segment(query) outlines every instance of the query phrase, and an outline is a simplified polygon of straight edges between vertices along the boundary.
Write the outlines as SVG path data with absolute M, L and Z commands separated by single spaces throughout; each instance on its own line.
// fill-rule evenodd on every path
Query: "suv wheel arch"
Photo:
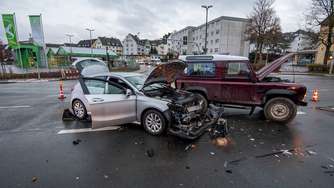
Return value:
M 296 92 L 284 89 L 272 89 L 268 91 L 267 91 L 262 99 L 262 106 L 264 106 L 269 100 L 273 98 L 280 97 L 287 98 L 291 100 L 296 104 Z

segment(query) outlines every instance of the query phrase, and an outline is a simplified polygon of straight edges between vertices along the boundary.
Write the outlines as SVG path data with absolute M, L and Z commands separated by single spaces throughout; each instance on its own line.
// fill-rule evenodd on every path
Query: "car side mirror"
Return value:
M 132 95 L 132 91 L 130 89 L 126 89 L 125 95 L 128 97 Z

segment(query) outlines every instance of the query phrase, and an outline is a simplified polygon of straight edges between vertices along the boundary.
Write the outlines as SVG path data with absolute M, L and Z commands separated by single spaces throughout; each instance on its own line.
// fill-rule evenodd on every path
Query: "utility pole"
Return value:
M 208 24 L 208 10 L 213 7 L 212 5 L 206 6 L 208 5 L 202 5 L 201 7 L 206 9 L 206 18 L 205 33 L 205 43 L 204 43 L 205 45 L 204 50 L 204 54 L 207 54 L 207 40 L 208 30 L 207 32 Z
M 72 42 L 71 38 L 75 35 L 70 34 L 66 34 L 67 37 L 69 37 L 70 51 L 70 60 L 71 62 L 72 54 Z
M 90 44 L 91 54 L 91 58 L 93 54 L 92 43 L 92 32 L 95 30 L 91 28 L 86 28 L 87 32 L 88 30 L 90 34 Z

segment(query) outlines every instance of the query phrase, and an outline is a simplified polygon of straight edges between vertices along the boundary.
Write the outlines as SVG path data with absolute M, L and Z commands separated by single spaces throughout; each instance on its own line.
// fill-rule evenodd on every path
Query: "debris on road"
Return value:
M 194 144 L 190 144 L 186 146 L 184 150 L 187 151 L 188 151 L 195 148 L 197 146 Z
M 108 175 L 104 175 L 104 178 L 107 179 L 110 177 Z
M 154 156 L 154 150 L 153 149 L 149 149 L 147 150 L 146 151 L 146 155 L 151 158 Z
M 81 178 L 77 177 L 76 176 L 76 180 L 79 180 Z
M 35 182 L 39 179 L 35 176 L 32 177 L 32 182 Z
M 311 150 L 307 150 L 307 153 L 310 155 L 317 155 L 317 153 Z
M 232 174 L 232 170 L 225 170 L 226 173 L 228 173 Z
M 80 139 L 77 139 L 73 141 L 72 143 L 73 145 L 77 145 L 82 141 Z
M 254 138 L 250 138 L 250 141 L 255 141 L 255 139 Z
M 214 152 L 210 152 L 210 155 L 215 155 L 215 153 Z
M 292 155 L 292 153 L 288 150 L 281 150 L 283 155 Z
M 188 166 L 184 167 L 188 170 L 190 169 L 190 166 Z

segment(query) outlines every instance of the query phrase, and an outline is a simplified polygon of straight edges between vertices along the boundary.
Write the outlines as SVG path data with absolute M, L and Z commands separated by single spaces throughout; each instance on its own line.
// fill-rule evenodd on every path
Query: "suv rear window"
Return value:
M 188 65 L 187 68 L 185 70 L 185 74 L 189 76 L 215 76 L 216 68 L 214 63 L 212 62 L 197 62 L 195 63 L 191 62 L 186 64 Z

